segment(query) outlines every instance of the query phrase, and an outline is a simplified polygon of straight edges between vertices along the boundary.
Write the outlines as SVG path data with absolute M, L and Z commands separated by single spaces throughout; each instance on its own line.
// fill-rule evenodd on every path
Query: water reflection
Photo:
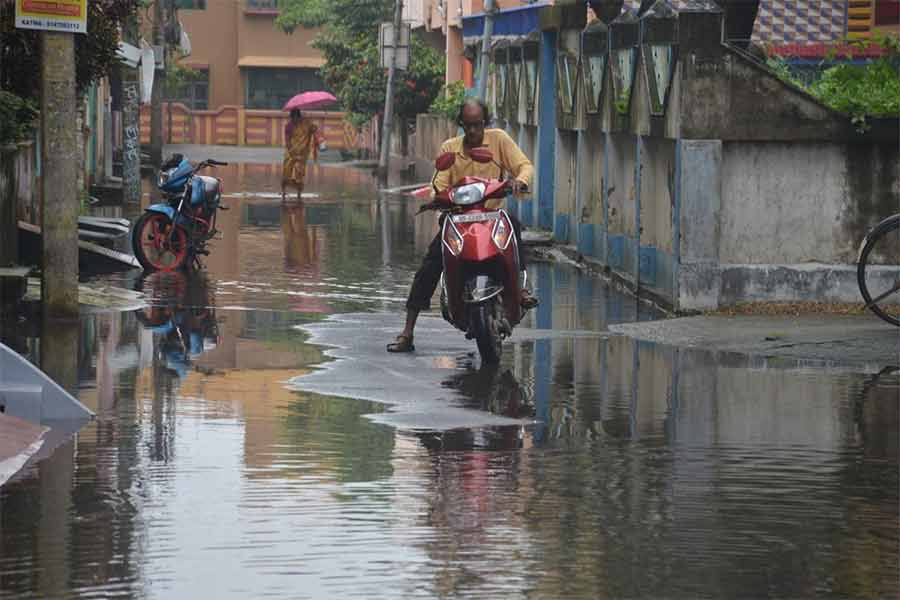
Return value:
M 398 319 L 422 241 L 433 236 L 433 222 L 413 222 L 409 203 L 329 192 L 331 181 L 301 206 L 283 207 L 258 193 L 230 198 L 229 231 L 211 256 L 205 273 L 155 275 L 139 282 L 152 307 L 138 313 L 85 315 L 76 345 L 60 344 L 74 369 L 80 399 L 99 415 L 77 438 L 0 491 L 0 597 L 10 597 L 463 597 L 603 598 L 608 597 L 897 597 L 899 373 L 866 374 L 825 368 L 813 362 L 775 360 L 665 347 L 604 335 L 607 323 L 653 317 L 653 313 L 601 282 L 564 267 L 534 264 L 529 275 L 543 301 L 508 347 L 499 370 L 473 370 L 457 331 L 427 323 L 419 357 L 388 357 L 381 353 L 388 312 Z M 514 426 L 398 430 L 382 424 L 399 405 L 406 411 L 459 406 L 478 417 L 496 415 L 523 419 Z M 319 369 L 328 359 L 298 326 L 327 331 L 326 312 L 366 310 L 365 318 L 347 314 L 341 346 L 352 357 Z M 349 389 L 383 397 L 369 402 L 287 389 L 285 381 L 323 376 Z M 23 321 L 14 333 L 18 346 L 36 361 L 56 334 Z M 414 391 L 397 398 L 401 383 Z
M 443 382 L 442 386 L 456 391 L 462 398 L 462 406 L 469 409 L 484 411 L 513 419 L 530 420 L 535 416 L 535 408 L 531 396 L 509 369 L 487 366 L 477 370 L 468 369 Z M 416 433 L 424 446 L 432 452 L 449 452 L 478 449 L 489 450 L 515 450 L 522 447 L 526 429 L 524 424 L 517 425 L 486 427 L 471 429 L 453 429 L 432 432 L 426 431 Z
M 137 312 L 136 317 L 146 330 L 153 333 L 154 352 L 153 365 L 163 373 L 179 378 L 186 376 L 198 357 L 217 345 L 219 337 L 215 308 L 211 301 L 208 277 L 203 272 L 189 271 L 185 272 L 151 274 L 149 278 L 166 283 L 154 286 L 153 290 L 174 292 L 155 297 L 149 306 Z
M 898 374 L 824 373 L 817 365 L 669 349 L 620 338 L 552 339 L 518 343 L 500 370 L 450 370 L 437 390 L 451 391 L 466 408 L 539 421 L 514 427 L 399 433 L 368 418 L 384 405 L 289 391 L 280 383 L 322 361 L 321 351 L 306 345 L 281 313 L 215 310 L 220 342 L 188 357 L 188 370 L 177 374 L 160 360 L 169 341 L 155 323 L 178 320 L 179 310 L 218 306 L 215 296 L 189 277 L 183 289 L 177 279 L 169 285 L 150 279 L 144 287 L 160 306 L 143 314 L 96 314 L 83 323 L 80 347 L 90 368 L 79 369 L 81 399 L 98 413 L 98 420 L 24 477 L 0 490 L 0 587 L 6 596 L 177 595 L 186 589 L 223 597 L 269 596 L 364 597 L 466 595 L 504 598 L 526 592 L 539 597 L 794 597 L 811 595 L 892 596 L 897 594 Z M 196 573 L 225 563 L 230 568 L 195 590 Z

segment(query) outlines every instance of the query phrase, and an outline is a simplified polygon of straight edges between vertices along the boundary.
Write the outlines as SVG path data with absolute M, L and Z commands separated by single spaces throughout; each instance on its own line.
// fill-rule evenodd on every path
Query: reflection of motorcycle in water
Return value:
M 515 419 L 533 419 L 535 408 L 529 395 L 510 370 L 501 370 L 495 367 L 486 366 L 477 371 L 467 371 L 456 375 L 443 383 L 444 387 L 455 389 L 462 395 L 465 407 Z M 491 426 L 475 429 L 461 429 L 438 432 L 422 432 L 417 434 L 425 447 L 433 451 L 457 451 L 477 449 L 492 450 L 513 450 L 522 448 L 525 437 L 525 424 Z
M 205 274 L 196 272 L 183 273 L 177 272 L 155 273 L 139 282 L 141 287 L 148 290 L 152 305 L 137 312 L 137 318 L 145 327 L 153 332 L 155 358 L 161 366 L 182 378 L 187 374 L 197 357 L 216 346 L 219 340 L 218 326 Z

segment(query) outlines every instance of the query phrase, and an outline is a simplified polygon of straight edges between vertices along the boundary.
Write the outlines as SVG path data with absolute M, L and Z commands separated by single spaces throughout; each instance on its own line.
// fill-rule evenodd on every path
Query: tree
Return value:
M 326 84 L 336 96 L 352 122 L 360 124 L 383 111 L 386 74 L 379 64 L 379 23 L 391 20 L 394 0 L 279 0 L 280 14 L 275 23 L 289 34 L 297 27 L 321 26 L 322 30 L 312 45 L 324 54 L 325 64 L 320 71 Z M 413 35 L 411 42 L 409 70 L 399 74 L 395 81 L 395 114 L 407 119 L 426 111 L 440 90 L 444 75 L 444 61 L 440 54 Z

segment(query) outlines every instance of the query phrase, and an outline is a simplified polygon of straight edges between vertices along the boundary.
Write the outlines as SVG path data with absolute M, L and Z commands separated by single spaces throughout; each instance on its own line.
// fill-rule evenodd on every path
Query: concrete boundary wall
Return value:
M 536 205 L 514 204 L 526 225 L 552 230 L 558 242 L 568 244 L 640 293 L 644 292 L 679 311 L 712 309 L 746 301 L 808 300 L 860 301 L 855 281 L 856 250 L 868 230 L 885 217 L 900 211 L 900 124 L 897 119 L 872 122 L 869 131 L 858 132 L 849 116 L 833 111 L 803 91 L 784 82 L 757 60 L 722 41 L 723 15 L 712 0 L 696 0 L 680 10 L 660 0 L 643 17 L 625 13 L 607 26 L 587 25 L 582 5 L 542 7 L 539 33 L 521 41 L 522 70 L 526 69 L 526 56 L 538 56 L 536 108 L 526 110 L 525 78 L 519 77 L 513 105 L 497 110 L 510 118 L 503 123 L 537 164 Z M 575 106 L 559 104 L 570 95 L 558 86 L 573 79 L 572 63 L 558 53 L 573 54 L 576 36 L 590 36 L 592 44 L 582 43 L 575 70 Z M 604 53 L 607 59 L 600 75 L 589 69 L 587 52 Z M 884 266 L 883 277 L 896 277 L 900 266 Z M 537 136 L 528 138 L 528 131 L 536 113 Z M 500 77 L 510 69 L 498 69 L 493 76 Z M 585 101 L 596 90 L 596 102 Z
M 284 127 L 288 120 L 288 114 L 282 111 L 245 109 L 241 106 L 226 105 L 213 110 L 191 110 L 181 103 L 163 103 L 163 138 L 174 144 L 194 144 L 268 146 L 282 147 L 284 143 Z M 344 113 L 339 111 L 306 111 L 306 115 L 317 123 L 324 133 L 325 140 L 329 148 L 339 150 L 366 150 L 366 136 L 344 120 Z M 141 110 L 141 144 L 149 144 L 150 118 L 150 105 L 142 105 Z M 169 127 L 169 110 L 171 110 L 171 138 Z

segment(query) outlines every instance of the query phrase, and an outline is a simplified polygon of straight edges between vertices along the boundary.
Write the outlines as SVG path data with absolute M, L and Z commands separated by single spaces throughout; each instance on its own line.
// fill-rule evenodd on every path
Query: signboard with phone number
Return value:
M 74 33 L 87 33 L 87 0 L 16 0 L 15 9 L 15 24 L 17 28 L 47 30 Z

